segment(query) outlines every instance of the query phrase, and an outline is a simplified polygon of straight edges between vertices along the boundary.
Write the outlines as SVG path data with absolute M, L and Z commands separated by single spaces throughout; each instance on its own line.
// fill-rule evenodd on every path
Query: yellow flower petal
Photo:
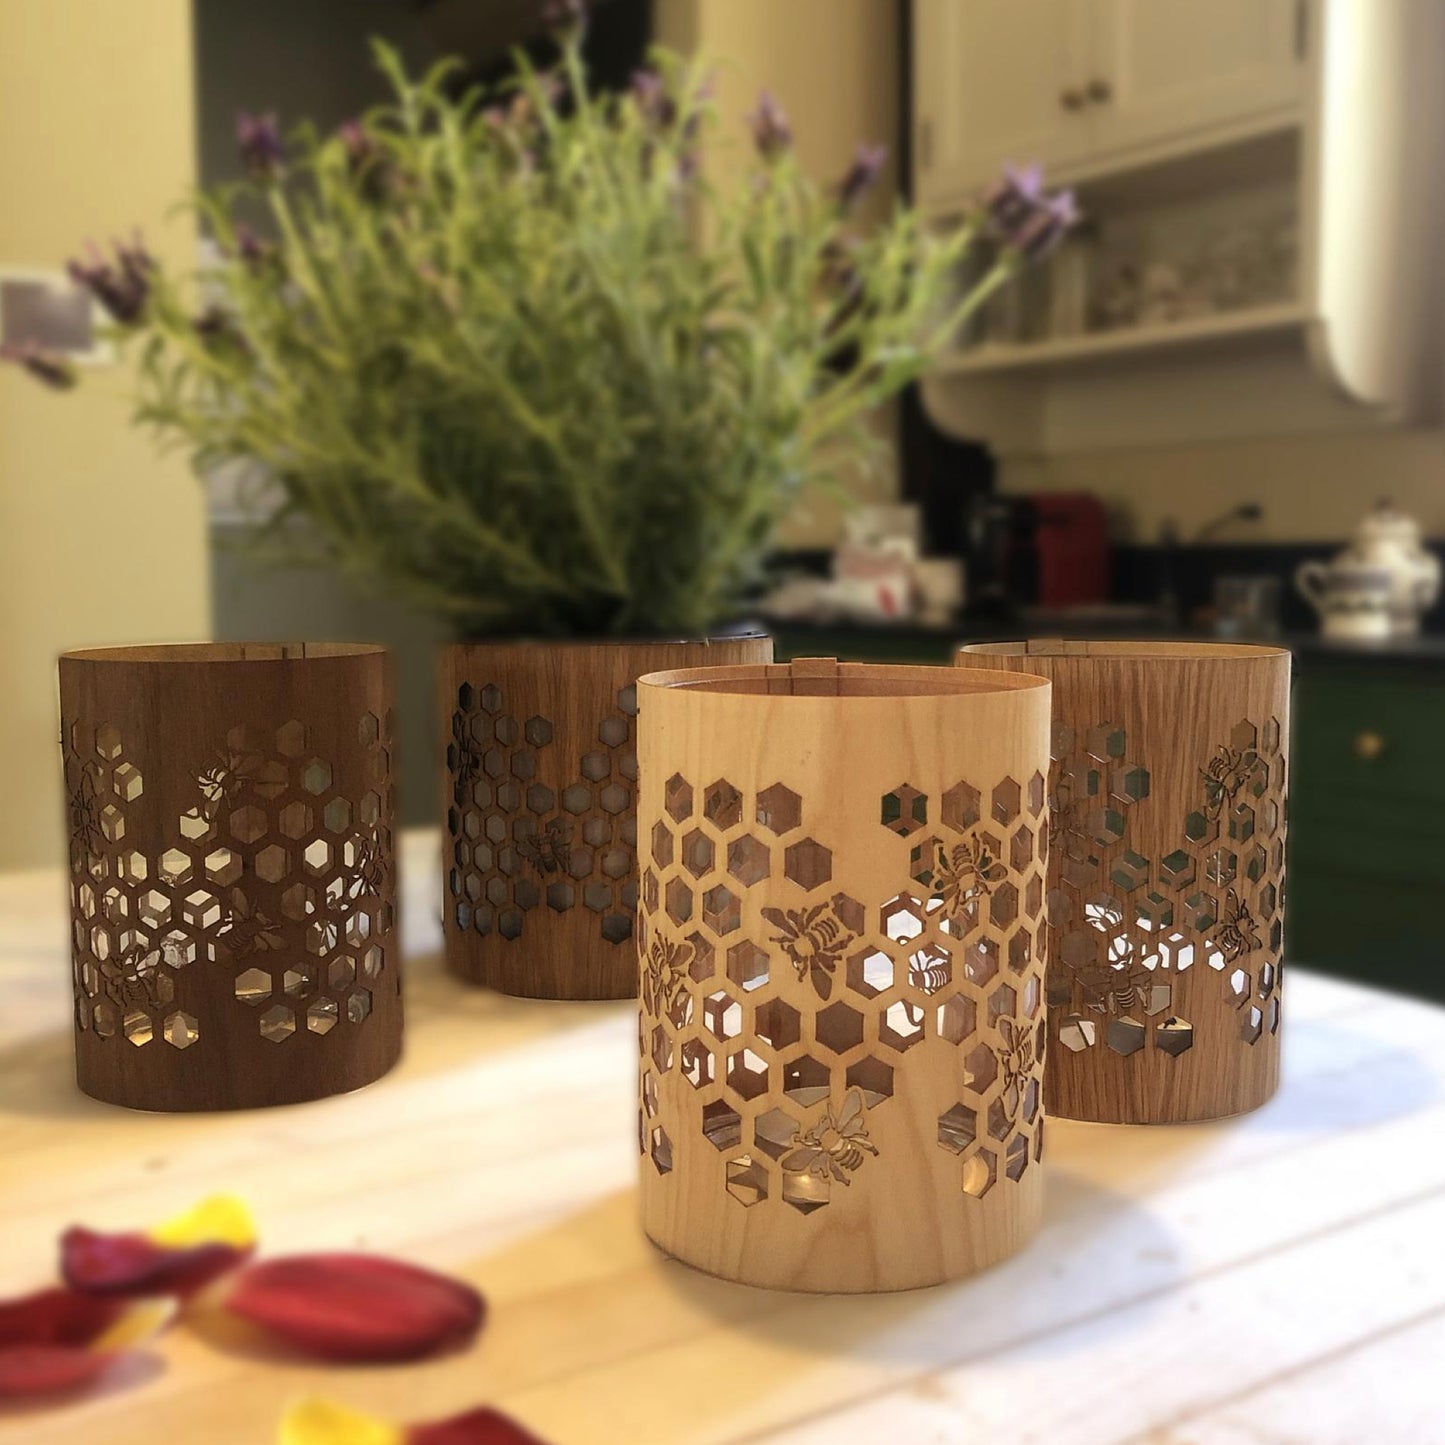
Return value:
M 277 1445 L 404 1445 L 406 1431 L 384 1421 L 364 1415 L 327 1400 L 312 1397 L 289 1408 L 281 1423 Z
M 115 1353 L 135 1346 L 154 1336 L 170 1324 L 177 1312 L 178 1306 L 172 1298 L 158 1298 L 138 1301 L 129 1308 L 90 1344 L 89 1349 L 101 1354 Z
M 224 1244 L 240 1249 L 249 1249 L 256 1243 L 257 1233 L 253 1216 L 244 1202 L 232 1195 L 215 1195 L 148 1232 L 149 1238 L 157 1245 L 173 1249 L 184 1249 L 209 1244 Z

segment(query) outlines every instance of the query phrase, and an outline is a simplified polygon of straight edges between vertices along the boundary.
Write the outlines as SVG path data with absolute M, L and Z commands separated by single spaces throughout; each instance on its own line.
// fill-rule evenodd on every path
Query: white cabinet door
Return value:
M 915 0 L 915 190 L 923 202 L 966 196 L 996 174 L 1003 162 L 1058 164 L 1085 154 L 1089 146 L 1090 110 L 1082 92 L 1088 73 L 1080 0 Z
M 1307 0 L 1085 0 L 1090 53 L 1087 77 L 1093 148 L 1100 153 L 1170 141 L 1287 106 L 1301 97 L 1305 71 L 1303 56 Z

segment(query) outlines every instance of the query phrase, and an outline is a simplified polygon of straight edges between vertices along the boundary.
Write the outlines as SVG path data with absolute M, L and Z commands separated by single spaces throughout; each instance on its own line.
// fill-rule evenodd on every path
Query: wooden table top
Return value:
M 868 1440 L 1180 1445 L 1445 1443 L 1445 1250 L 1445 1010 L 1292 970 L 1287 989 L 1284 1088 L 1267 1108 L 1233 1123 L 1149 1130 L 1051 1123 L 1045 1229 L 1026 1253 L 974 1280 L 898 1296 L 814 1297 L 763 1292 L 705 1277 L 658 1254 L 636 1227 L 635 1016 L 629 1004 L 544 1004 L 491 995 L 453 984 L 440 970 L 435 834 L 407 837 L 408 1054 L 390 1078 L 349 1097 L 243 1115 L 134 1115 L 80 1097 L 72 1081 L 65 904 L 60 872 L 0 876 L 0 1295 L 42 1284 L 64 1223 L 123 1228 L 160 1220 L 209 1192 L 234 1189 L 252 1201 L 270 1250 L 359 1247 L 394 1253 L 465 1276 L 490 1298 L 490 1325 L 471 1352 L 418 1367 L 332 1369 L 231 1355 L 182 1327 L 161 1342 L 162 1367 L 117 1374 L 100 1392 L 57 1406 L 0 1415 L 0 1442 L 34 1445 L 270 1444 L 285 1403 L 318 1392 L 396 1419 L 432 1418 L 487 1401 L 508 1410 L 554 1444 Z

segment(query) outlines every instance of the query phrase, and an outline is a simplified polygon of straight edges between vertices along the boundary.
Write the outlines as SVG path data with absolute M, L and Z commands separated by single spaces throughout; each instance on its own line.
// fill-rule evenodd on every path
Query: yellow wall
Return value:
M 0 374 L 0 749 L 6 776 L 0 795 L 0 868 L 60 863 L 61 843 L 54 658 L 58 651 L 76 645 L 193 638 L 207 634 L 208 612 L 203 497 L 180 457 L 157 458 L 152 441 L 129 426 L 125 378 L 116 371 L 91 371 L 81 393 L 50 394 L 10 366 Z M 187 0 L 151 0 L 112 7 L 89 0 L 0 0 L 0 265 L 48 267 L 60 263 L 85 237 L 105 237 L 135 223 L 167 261 L 184 267 L 195 259 L 191 228 L 163 215 L 194 181 L 194 130 L 190 10 Z
M 899 105 L 898 6 L 890 0 L 658 0 L 657 27 L 661 42 L 675 49 L 700 52 L 718 65 L 716 92 L 722 119 L 718 145 L 708 159 L 710 177 L 723 187 L 742 177 L 754 161 L 745 119 L 762 89 L 772 91 L 789 115 L 801 162 L 820 180 L 842 176 L 860 142 L 883 143 L 890 148 L 890 163 L 860 217 L 884 214 L 895 203 Z M 892 407 L 882 410 L 873 427 L 883 445 L 867 467 L 850 457 L 839 460 L 838 478 L 857 499 L 891 500 L 898 489 L 893 449 L 898 424 Z M 837 507 L 826 495 L 805 498 L 784 529 L 782 543 L 791 546 L 832 544 L 842 529 Z

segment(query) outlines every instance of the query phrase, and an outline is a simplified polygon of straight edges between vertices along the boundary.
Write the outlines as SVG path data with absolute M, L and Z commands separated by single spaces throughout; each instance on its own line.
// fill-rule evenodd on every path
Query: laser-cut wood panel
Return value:
M 86 1094 L 128 1107 L 173 1111 L 241 1108 L 311 1099 L 359 1087 L 382 1075 L 399 1056 L 402 1023 L 399 951 L 395 949 L 391 684 L 387 656 L 381 648 L 307 643 L 118 648 L 66 653 L 60 660 L 63 762 L 67 800 L 78 1081 Z
M 960 667 L 1013 668 L 1053 680 L 1054 702 L 1050 804 L 1054 835 L 1047 900 L 1050 932 L 1048 1109 L 1059 1116 L 1108 1122 L 1186 1122 L 1245 1112 L 1267 1101 L 1278 1083 L 1288 745 L 1290 656 L 1282 649 L 1224 644 L 1040 643 L 968 645 L 956 654 Z
M 662 1249 L 706 1271 L 752 1284 L 809 1291 L 906 1289 L 964 1275 L 1016 1251 L 1038 1227 L 1042 1138 L 1043 934 L 1048 687 L 1024 676 L 799 660 L 791 665 L 675 671 L 640 678 L 641 979 L 639 1141 L 645 1231 Z
M 699 642 L 555 643 L 502 642 L 452 645 L 444 653 L 441 671 L 441 714 L 445 721 L 445 933 L 447 968 L 458 977 L 517 995 L 552 998 L 633 997 L 637 986 L 633 924 L 637 905 L 635 681 L 642 672 L 715 663 L 768 662 L 772 655 L 772 639 L 756 635 Z

